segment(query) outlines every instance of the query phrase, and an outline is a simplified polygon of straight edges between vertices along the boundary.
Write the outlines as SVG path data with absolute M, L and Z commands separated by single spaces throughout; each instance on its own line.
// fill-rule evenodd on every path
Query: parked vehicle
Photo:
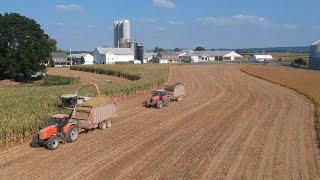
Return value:
M 110 127 L 112 118 L 117 117 L 116 111 L 116 107 L 115 102 L 111 100 L 105 95 L 101 95 L 97 85 L 95 85 L 98 93 L 97 97 L 85 97 L 77 98 L 76 102 L 72 99 L 68 99 L 73 101 L 72 102 L 62 101 L 67 104 L 74 105 L 71 103 L 76 103 L 73 110 L 71 115 L 60 114 L 52 116 L 51 120 L 49 122 L 48 126 L 42 129 L 36 134 L 32 140 L 31 145 L 33 147 L 46 146 L 47 149 L 52 150 L 57 149 L 60 143 L 68 143 L 75 142 L 78 138 L 80 132 L 84 131 L 88 131 L 94 128 L 98 128 L 103 130 Z
M 151 98 L 146 102 L 146 107 L 155 107 L 159 109 L 160 109 L 164 106 L 166 106 L 172 101 L 180 101 L 182 100 L 184 95 L 185 95 L 185 86 L 181 83 L 175 83 L 173 84 L 169 84 L 165 85 L 163 89 L 160 89 L 153 91 Z

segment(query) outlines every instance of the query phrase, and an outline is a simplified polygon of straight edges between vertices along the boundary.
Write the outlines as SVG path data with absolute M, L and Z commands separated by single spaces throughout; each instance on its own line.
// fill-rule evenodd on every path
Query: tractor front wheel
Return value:
M 51 136 L 53 137 L 49 138 L 46 144 L 47 149 L 52 150 L 56 150 L 59 146 L 59 142 L 60 144 L 59 139 L 57 136 Z
M 161 109 L 163 106 L 163 104 L 160 100 L 156 105 L 157 109 Z
M 79 129 L 75 126 L 73 124 L 69 130 L 66 135 L 66 142 L 70 143 L 73 142 L 74 142 L 78 139 L 79 135 Z
M 37 148 L 35 147 L 40 147 L 40 144 L 38 134 L 36 135 L 32 138 L 32 142 L 30 143 L 31 147 Z

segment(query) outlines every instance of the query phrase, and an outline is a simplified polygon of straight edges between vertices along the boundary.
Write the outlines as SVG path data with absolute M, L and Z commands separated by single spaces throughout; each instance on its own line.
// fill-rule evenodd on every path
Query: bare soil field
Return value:
M 116 86 L 126 86 L 131 84 L 132 82 L 129 80 L 122 78 L 111 76 L 86 72 L 71 70 L 68 68 L 48 68 L 46 73 L 50 75 L 57 75 L 71 77 L 77 77 L 81 78 L 79 80 L 80 84 L 87 84 L 91 83 L 100 84 L 105 84 L 106 82 L 110 82 Z
M 248 66 L 241 68 L 244 71 L 248 73 L 276 83 L 281 84 L 294 89 L 307 95 L 312 97 L 318 102 L 320 102 L 320 71 L 315 71 L 299 69 L 289 68 L 285 67 L 269 66 L 258 65 L 254 66 Z
M 174 103 L 161 110 L 143 108 L 142 103 L 150 94 L 141 94 L 118 102 L 119 116 L 114 122 L 112 127 L 105 131 L 96 130 L 89 133 L 82 134 L 76 143 L 62 145 L 57 151 L 49 151 L 43 148 L 33 149 L 26 144 L 0 152 L 0 179 L 170 179 L 318 179 L 320 175 L 320 155 L 316 145 L 314 128 L 313 105 L 308 99 L 294 91 L 278 85 L 250 76 L 240 71 L 241 66 L 235 65 L 224 65 L 198 66 L 173 67 L 169 81 L 176 81 L 185 82 L 187 95 L 182 102 Z

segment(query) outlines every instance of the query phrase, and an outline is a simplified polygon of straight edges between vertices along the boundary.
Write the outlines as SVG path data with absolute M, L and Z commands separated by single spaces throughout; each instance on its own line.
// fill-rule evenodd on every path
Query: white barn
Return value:
M 192 53 L 198 55 L 199 59 L 199 61 L 230 61 L 241 60 L 243 57 L 239 54 L 234 51 L 195 51 Z
M 262 62 L 269 61 L 273 60 L 273 59 L 272 55 L 266 55 L 268 54 L 262 55 L 256 55 L 252 54 L 250 55 L 249 56 L 249 61 L 256 62 Z
M 95 63 L 98 64 L 111 64 L 129 62 L 133 62 L 134 60 L 134 51 L 130 48 L 111 48 L 101 47 L 97 47 L 94 51 L 93 56 L 94 54 Z
M 78 54 L 71 54 L 67 57 L 75 64 L 79 64 L 90 65 L 94 64 L 94 58 L 91 54 L 87 53 L 82 53 Z M 80 62 L 82 61 L 82 58 L 84 62 Z

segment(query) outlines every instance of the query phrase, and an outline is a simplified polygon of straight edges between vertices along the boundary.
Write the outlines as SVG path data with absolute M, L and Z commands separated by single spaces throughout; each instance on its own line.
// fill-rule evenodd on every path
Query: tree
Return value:
M 164 52 L 166 51 L 162 48 L 158 48 L 157 45 L 154 50 L 154 53 Z
M 50 56 L 50 52 L 56 48 L 56 41 L 49 38 L 49 36 L 41 29 L 40 25 L 33 20 L 15 13 L 5 13 L 4 15 L 0 14 L 0 79 L 10 79 L 18 81 L 25 81 L 30 80 L 32 74 L 45 68 L 44 64 L 48 62 Z
M 182 51 L 178 48 L 175 48 L 174 50 L 175 52 L 179 52 Z
M 196 46 L 195 51 L 205 51 L 205 48 L 203 47 L 197 47 Z
M 307 64 L 302 58 L 298 58 L 294 60 L 294 64 L 295 64 L 299 66 L 303 65 L 307 65 Z

